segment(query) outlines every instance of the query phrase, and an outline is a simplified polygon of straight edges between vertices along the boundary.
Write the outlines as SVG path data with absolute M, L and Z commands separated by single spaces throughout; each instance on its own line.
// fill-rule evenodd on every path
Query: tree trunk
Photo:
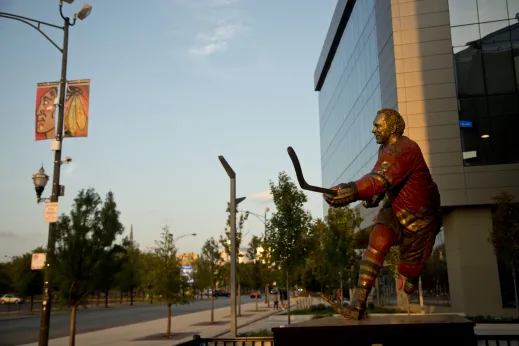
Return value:
M 259 292 L 258 290 L 256 293 L 256 311 L 259 311 L 258 304 L 258 300 L 259 300 L 258 296 Z
M 166 337 L 168 337 L 168 339 L 171 335 L 171 304 L 168 303 L 167 305 L 168 315 L 167 322 L 167 326 Z
M 238 291 L 237 289 L 238 297 L 238 312 L 237 316 L 240 317 L 241 317 L 241 286 L 239 282 L 238 283 Z
M 71 310 L 70 327 L 69 346 L 75 346 L 76 323 L 77 305 L 78 304 L 73 304 Z
M 265 294 L 267 307 L 271 308 L 270 307 L 269 292 L 269 286 L 267 283 L 265 286 Z
M 287 267 L 286 280 L 287 287 L 286 291 L 287 297 L 287 310 L 288 324 L 290 325 L 291 318 L 290 317 L 290 299 L 289 282 L 289 274 L 288 269 Z
M 515 302 L 518 316 L 519 318 L 519 300 L 517 290 L 517 281 L 515 264 L 513 262 L 512 264 L 512 273 L 514 286 L 514 290 Z
M 34 296 L 35 295 L 31 294 L 30 299 L 30 312 L 33 312 Z
M 211 297 L 211 323 L 214 323 L 214 301 L 215 297 L 214 299 L 214 294 Z M 214 292 L 214 288 L 213 291 Z
M 105 292 L 105 300 L 104 298 L 105 302 L 105 308 L 109 307 L 108 306 L 108 298 L 109 292 L 108 288 Z

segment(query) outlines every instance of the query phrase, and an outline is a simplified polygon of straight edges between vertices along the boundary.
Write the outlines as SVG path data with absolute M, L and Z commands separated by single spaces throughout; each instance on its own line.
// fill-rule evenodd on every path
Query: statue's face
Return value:
M 386 118 L 384 114 L 378 114 L 375 119 L 373 123 L 373 127 L 372 132 L 374 134 L 377 144 L 384 144 L 384 145 L 388 143 L 390 138 L 393 133 L 393 127 L 390 123 L 386 121 Z

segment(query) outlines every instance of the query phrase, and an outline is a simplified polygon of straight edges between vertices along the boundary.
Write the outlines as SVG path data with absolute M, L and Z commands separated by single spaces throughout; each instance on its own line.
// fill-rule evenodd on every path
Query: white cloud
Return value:
M 258 193 L 255 193 L 247 197 L 247 199 L 249 199 L 261 202 L 269 202 L 273 200 L 273 197 L 270 190 L 266 190 Z
M 196 56 L 208 56 L 219 52 L 223 52 L 227 50 L 229 43 L 237 38 L 243 30 L 242 26 L 238 24 L 221 24 L 214 28 L 212 33 L 198 33 L 195 38 L 200 42 L 197 46 L 191 49 L 191 53 Z
M 188 52 L 191 56 L 201 58 L 224 52 L 228 50 L 232 42 L 236 41 L 242 34 L 246 28 L 246 23 L 252 22 L 247 13 L 240 5 L 241 0 L 176 0 L 178 4 L 188 11 L 189 17 L 192 17 L 191 23 L 196 23 L 192 26 L 196 28 L 197 32 L 191 32 Z M 184 28 L 189 31 L 189 28 Z

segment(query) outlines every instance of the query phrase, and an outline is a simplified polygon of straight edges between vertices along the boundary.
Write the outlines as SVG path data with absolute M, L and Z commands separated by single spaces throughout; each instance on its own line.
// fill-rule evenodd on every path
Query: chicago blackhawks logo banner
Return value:
M 65 137 L 88 137 L 89 100 L 90 86 L 90 80 L 76 80 L 67 82 L 67 89 L 64 113 L 64 121 Z
M 35 140 L 37 141 L 51 139 L 55 139 L 56 128 L 56 110 L 58 102 L 58 82 L 37 83 L 35 118 Z

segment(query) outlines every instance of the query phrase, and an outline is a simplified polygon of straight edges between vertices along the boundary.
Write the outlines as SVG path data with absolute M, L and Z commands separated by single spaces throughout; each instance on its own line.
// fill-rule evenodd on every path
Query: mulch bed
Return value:
M 254 314 L 243 314 L 240 316 L 237 317 L 249 317 L 253 315 Z M 224 318 L 228 318 L 232 317 L 230 315 L 226 315 L 225 317 L 224 315 Z
M 229 321 L 216 321 L 213 323 L 209 322 L 202 322 L 190 325 L 193 326 L 216 326 L 229 324 Z
M 179 340 L 197 334 L 199 334 L 199 332 L 188 332 L 184 333 L 172 333 L 170 337 L 168 339 L 165 335 L 165 333 L 154 334 L 134 339 L 134 340 L 131 341 L 150 341 L 171 340 Z

